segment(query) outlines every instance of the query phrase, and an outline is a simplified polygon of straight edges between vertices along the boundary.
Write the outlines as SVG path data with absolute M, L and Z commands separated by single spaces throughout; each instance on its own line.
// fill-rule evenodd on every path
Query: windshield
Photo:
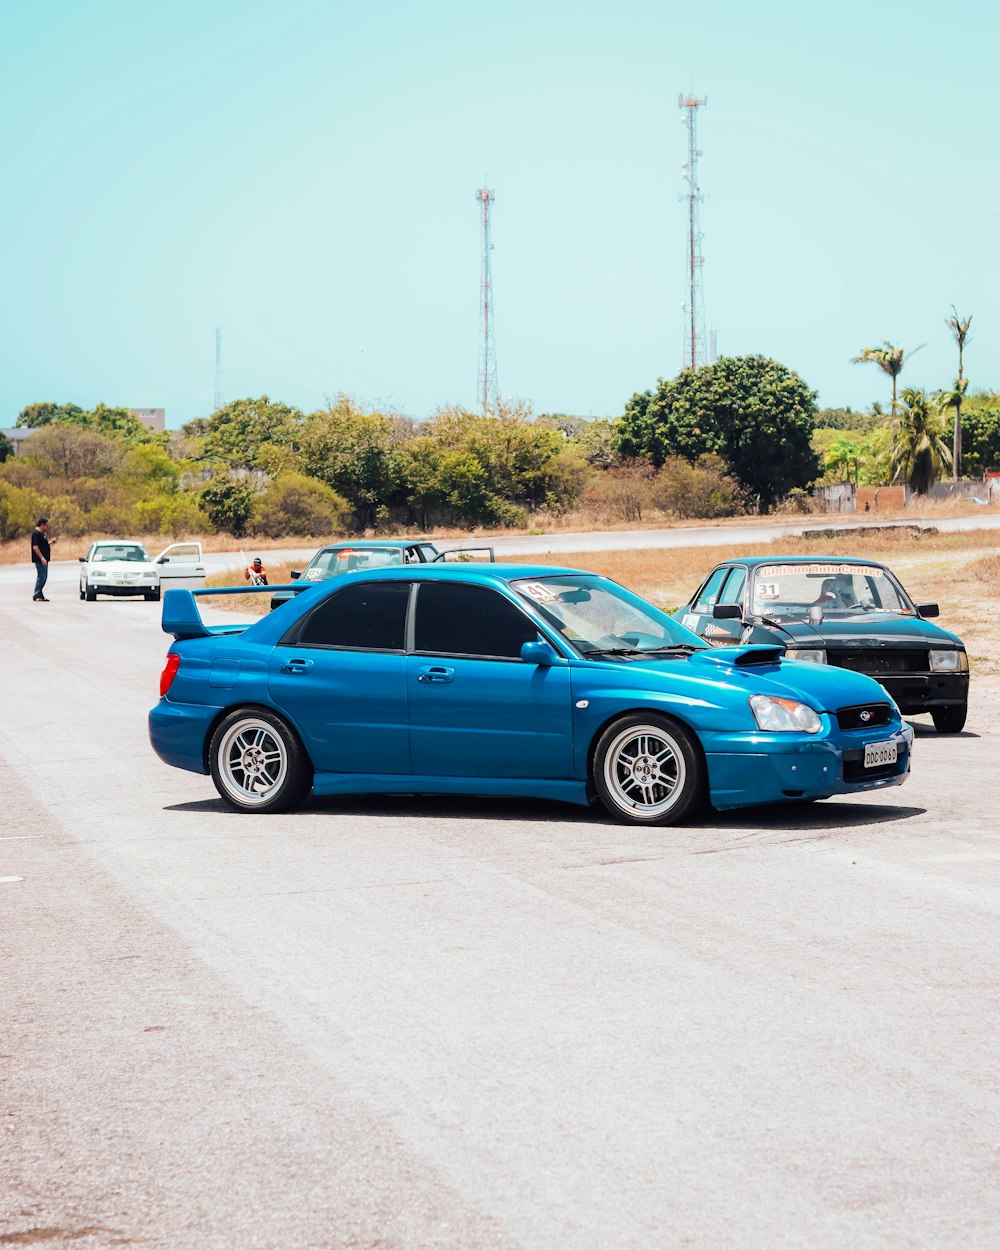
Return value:
M 143 547 L 137 544 L 117 544 L 109 546 L 104 546 L 95 549 L 91 558 L 92 562 L 124 561 L 129 562 L 137 562 L 148 561 L 149 557 Z
M 354 547 L 320 551 L 303 573 L 304 580 L 317 581 L 324 580 L 332 576 L 357 569 L 371 569 L 404 565 L 405 560 L 403 548 L 370 548 Z
M 684 652 L 703 649 L 705 645 L 697 636 L 652 605 L 615 583 L 592 574 L 564 575 L 512 582 L 511 587 L 521 596 L 566 640 L 583 655 L 614 654 L 630 655 L 673 650 Z
M 785 563 L 758 567 L 754 575 L 751 610 L 754 615 L 783 619 L 807 619 L 810 607 L 820 607 L 825 617 L 844 617 L 873 612 L 913 615 L 916 610 L 886 568 L 874 565 L 804 562 L 797 564 Z

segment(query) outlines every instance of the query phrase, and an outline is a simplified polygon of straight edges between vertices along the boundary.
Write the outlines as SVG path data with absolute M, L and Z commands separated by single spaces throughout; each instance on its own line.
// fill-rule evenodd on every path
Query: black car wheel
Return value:
M 301 745 L 286 723 L 277 716 L 264 710 L 247 708 L 232 712 L 221 721 L 212 737 L 209 752 L 211 773 L 219 795 L 233 808 L 246 812 L 275 812 L 288 810 L 298 805 L 307 795 L 312 785 L 312 768 Z
M 90 584 L 87 583 L 85 591 L 85 601 L 92 602 L 96 600 L 97 594 L 95 590 L 91 588 Z
M 936 731 L 945 734 L 953 734 L 961 732 L 965 725 L 967 717 L 967 704 L 946 706 L 932 709 L 931 714 Z
M 620 821 L 631 824 L 668 825 L 677 823 L 700 808 L 706 797 L 705 769 L 701 753 L 688 730 L 670 718 L 648 713 L 636 713 L 613 722 L 602 734 L 595 750 L 592 773 L 593 783 L 605 808 Z

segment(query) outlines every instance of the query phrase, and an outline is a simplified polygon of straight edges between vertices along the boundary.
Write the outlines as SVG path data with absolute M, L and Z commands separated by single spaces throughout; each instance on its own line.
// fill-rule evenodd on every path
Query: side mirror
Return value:
M 80 558 L 79 556 L 79 562 L 84 563 L 86 563 L 86 558 L 85 556 L 81 556 Z
M 530 641 L 523 644 L 520 653 L 523 662 L 535 664 L 542 667 L 549 667 L 559 658 L 552 646 L 547 641 Z
M 931 604 L 917 605 L 917 613 L 923 618 L 934 618 L 939 616 L 939 605 L 935 603 L 929 603 Z
M 298 580 L 302 577 L 302 572 L 298 570 L 292 570 L 289 574 L 290 580 Z
M 716 604 L 713 608 L 712 615 L 714 619 L 742 620 L 742 608 L 736 604 Z
M 161 565 L 170 562 L 170 557 L 162 556 L 157 560 L 157 564 Z

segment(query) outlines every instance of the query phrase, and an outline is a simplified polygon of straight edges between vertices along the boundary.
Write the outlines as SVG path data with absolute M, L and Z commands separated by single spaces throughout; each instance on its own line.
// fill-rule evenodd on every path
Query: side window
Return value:
M 329 596 L 309 616 L 298 636 L 298 645 L 376 650 L 404 650 L 406 610 L 409 593 L 409 582 L 394 581 L 361 583 L 350 586 Z
M 519 608 L 492 589 L 468 585 L 428 582 L 421 583 L 417 595 L 415 634 L 415 651 L 439 654 L 518 658 L 524 642 L 537 640 L 538 629 Z
M 690 610 L 695 613 L 710 613 L 718 599 L 719 592 L 729 568 L 724 566 L 713 571 L 698 594 L 695 603 Z
M 718 603 L 740 605 L 743 601 L 743 594 L 746 582 L 747 572 L 746 567 L 738 566 L 731 569 Z

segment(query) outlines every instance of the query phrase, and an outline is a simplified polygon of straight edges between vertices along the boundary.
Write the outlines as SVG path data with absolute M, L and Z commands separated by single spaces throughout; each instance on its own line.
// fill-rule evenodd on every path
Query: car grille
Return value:
M 837 710 L 836 715 L 840 728 L 844 730 L 864 729 L 878 727 L 889 723 L 891 719 L 891 710 L 888 703 L 875 703 L 842 708 Z
M 925 649 L 861 648 L 828 649 L 827 656 L 829 664 L 876 676 L 886 674 L 929 673 L 929 655 Z

